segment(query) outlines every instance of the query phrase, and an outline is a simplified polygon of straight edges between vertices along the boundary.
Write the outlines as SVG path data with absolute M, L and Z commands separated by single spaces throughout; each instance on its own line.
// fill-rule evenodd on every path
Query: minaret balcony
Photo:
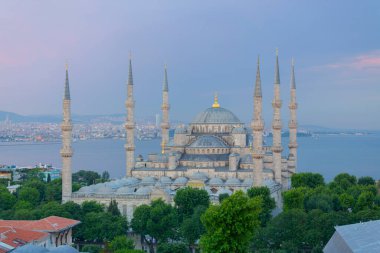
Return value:
M 126 151 L 134 151 L 135 149 L 135 147 L 130 145 L 126 145 L 128 144 L 124 145 Z
M 282 125 L 281 120 L 274 120 L 272 124 L 272 128 L 275 130 L 280 130 L 282 129 Z
M 128 108 L 134 108 L 134 104 L 135 104 L 133 100 L 131 99 L 130 101 L 129 99 L 125 102 L 125 106 Z
M 252 157 L 254 159 L 262 159 L 264 156 L 264 152 L 262 150 L 258 150 L 256 148 L 253 152 Z
M 290 103 L 289 105 L 289 109 L 294 110 L 296 110 L 298 108 L 298 104 L 296 103 Z
M 272 104 L 273 108 L 281 108 L 282 106 L 282 100 L 278 100 L 280 99 L 276 100 L 276 99 L 272 101 Z
M 161 109 L 164 110 L 169 110 L 170 109 L 170 105 L 165 103 L 163 105 L 162 103 Z
M 165 129 L 169 129 L 170 127 L 169 123 L 165 122 L 162 122 L 161 124 L 161 128 Z
M 289 129 L 296 129 L 297 127 L 297 121 L 293 120 L 290 120 L 288 124 Z
M 72 148 L 63 148 L 63 150 L 62 148 L 60 152 L 61 156 L 62 157 L 72 157 L 73 153 L 74 152 L 70 149 Z
M 272 146 L 271 150 L 272 148 L 272 152 L 279 153 L 283 151 L 283 150 L 282 146 Z
M 127 122 L 125 125 L 126 130 L 130 130 L 135 128 L 135 123 L 133 122 Z
M 67 122 L 61 124 L 61 130 L 64 131 L 72 131 L 72 127 L 73 128 L 71 124 L 69 123 L 65 123 Z
M 264 127 L 264 122 L 261 120 L 258 121 L 254 120 L 251 125 L 252 129 L 255 131 L 263 131 Z
M 289 148 L 297 148 L 298 146 L 299 145 L 295 142 L 290 142 L 288 145 Z

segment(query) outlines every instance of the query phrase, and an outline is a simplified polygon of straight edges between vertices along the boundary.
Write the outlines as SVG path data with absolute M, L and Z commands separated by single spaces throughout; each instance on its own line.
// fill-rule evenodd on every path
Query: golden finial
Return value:
M 218 102 L 218 95 L 219 94 L 215 93 L 214 98 L 214 102 L 212 106 L 212 108 L 220 108 L 220 104 Z
M 165 152 L 165 141 L 162 141 L 161 146 L 161 150 L 162 148 L 161 153 L 164 154 Z

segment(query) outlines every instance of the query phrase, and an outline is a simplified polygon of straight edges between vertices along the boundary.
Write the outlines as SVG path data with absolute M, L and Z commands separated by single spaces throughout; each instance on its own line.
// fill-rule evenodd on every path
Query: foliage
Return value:
M 73 183 L 78 183 L 82 185 L 90 185 L 94 184 L 97 180 L 101 178 L 99 174 L 97 172 L 81 170 L 77 172 L 72 174 L 72 179 Z
M 120 235 L 122 236 L 117 236 L 110 242 L 109 246 L 110 250 L 114 252 L 118 250 L 121 250 L 134 249 L 134 241 L 128 238 L 124 235 Z
M 271 219 L 271 213 L 272 211 L 276 206 L 275 200 L 270 196 L 270 191 L 268 187 L 262 186 L 264 187 L 254 187 L 248 190 L 247 193 L 250 198 L 256 197 L 260 197 L 262 201 L 262 210 L 259 215 L 261 224 L 263 226 L 265 226 L 267 222 Z
M 324 179 L 322 175 L 318 173 L 296 173 L 298 174 L 293 174 L 291 178 L 291 186 L 294 188 L 300 187 L 304 187 L 315 188 L 319 186 L 323 186 L 325 183 L 324 184 Z
M 304 188 L 293 188 L 295 189 L 291 189 L 283 193 L 284 209 L 284 211 L 287 211 L 291 209 L 302 209 L 304 208 L 304 204 L 305 192 L 308 190 Z
M 105 171 L 103 172 L 101 177 L 103 181 L 108 181 L 110 179 L 110 175 L 108 171 Z
M 205 229 L 200 219 L 207 209 L 207 208 L 203 206 L 199 206 L 197 207 L 196 207 L 192 216 L 188 218 L 184 219 L 181 225 L 180 230 L 182 238 L 184 238 L 185 242 L 193 249 L 196 242 L 205 231 Z
M 219 203 L 220 203 L 225 199 L 229 197 L 229 194 L 227 193 L 223 193 L 218 196 Z
M 36 206 L 39 204 L 40 200 L 40 195 L 39 191 L 35 188 L 29 187 L 27 186 L 23 187 L 25 186 L 21 187 L 17 194 L 18 195 L 18 199 L 21 200 L 26 201 L 30 203 L 34 206 Z
M 85 245 L 84 247 L 83 245 L 82 251 L 84 252 L 95 253 L 99 253 L 101 249 L 102 248 L 98 245 Z
M 259 215 L 261 211 L 261 199 L 257 197 L 253 198 L 250 198 L 241 191 L 237 191 L 218 205 L 213 205 L 209 207 L 201 219 L 206 229 L 206 233 L 201 236 L 200 243 L 203 252 L 218 252 L 222 253 L 233 252 L 237 253 L 242 252 L 247 252 L 250 240 L 251 240 L 256 229 L 260 226 Z
M 146 252 L 142 250 L 130 249 L 120 249 L 122 250 L 118 250 L 113 253 L 146 253 Z
M 12 208 L 16 202 L 16 197 L 7 190 L 7 188 L 0 185 L 0 210 L 7 210 Z
M 376 184 L 375 180 L 371 177 L 370 176 L 366 176 L 364 177 L 360 177 L 358 180 L 358 184 L 361 185 L 374 185 Z
M 188 187 L 177 190 L 174 200 L 176 206 L 181 220 L 186 217 L 192 216 L 194 208 L 198 206 L 203 206 L 208 207 L 210 203 L 209 196 L 206 190 Z
M 334 182 L 340 187 L 345 190 L 352 186 L 356 184 L 357 180 L 355 176 L 351 175 L 350 175 L 347 173 L 341 173 L 336 176 L 333 181 Z
M 117 204 L 116 200 L 112 199 L 114 200 L 111 200 L 109 205 L 107 211 L 113 215 L 120 216 L 121 214 Z
M 185 244 L 181 243 L 163 243 L 159 244 L 157 249 L 157 253 L 184 253 L 189 252 Z

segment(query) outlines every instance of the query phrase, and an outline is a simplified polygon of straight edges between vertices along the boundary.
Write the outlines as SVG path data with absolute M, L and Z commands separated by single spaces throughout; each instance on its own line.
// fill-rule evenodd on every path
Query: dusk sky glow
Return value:
M 192 120 L 197 113 L 212 105 L 214 92 L 218 92 L 221 106 L 233 111 L 243 122 L 251 121 L 253 107 L 253 88 L 255 80 L 257 55 L 260 55 L 263 92 L 263 105 L 265 125 L 271 125 L 272 109 L 275 48 L 279 49 L 283 121 L 287 122 L 288 114 L 291 57 L 295 59 L 299 124 L 341 128 L 380 129 L 380 1 L 355 1 L 351 0 L 323 1 L 290 0 L 245 1 L 176 1 L 172 0 L 126 1 L 71 0 L 67 1 L 10 1 L 0 0 L 0 111 L 8 111 L 22 114 L 61 114 L 66 59 L 69 65 L 72 105 L 73 114 L 100 114 L 125 113 L 126 83 L 128 72 L 128 59 L 130 50 L 132 54 L 137 119 L 152 116 L 160 111 L 164 64 L 167 64 L 169 85 L 170 119 L 188 122 Z

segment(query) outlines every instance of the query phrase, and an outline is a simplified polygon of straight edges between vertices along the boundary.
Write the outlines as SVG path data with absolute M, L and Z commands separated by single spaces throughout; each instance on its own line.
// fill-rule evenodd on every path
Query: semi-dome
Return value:
M 171 178 L 166 176 L 163 176 L 159 178 L 159 182 L 164 185 L 170 185 L 172 182 Z
M 153 190 L 149 187 L 143 187 L 139 188 L 136 192 L 136 195 L 149 195 L 152 191 Z
M 198 114 L 195 118 L 192 123 L 195 124 L 236 124 L 236 123 L 240 124 L 241 122 L 232 112 L 226 109 L 220 107 L 218 108 L 209 108 L 202 112 Z
M 241 185 L 241 181 L 239 179 L 235 178 L 229 178 L 225 183 L 226 186 L 239 186 Z
M 213 186 L 222 186 L 224 183 L 222 179 L 217 177 L 210 179 L 208 183 L 208 185 Z
M 124 187 L 119 188 L 116 192 L 116 194 L 120 195 L 129 194 L 133 194 L 135 190 L 135 188 L 126 186 Z
M 153 177 L 148 176 L 143 178 L 142 179 L 140 183 L 142 185 L 154 185 L 156 183 L 156 179 Z
M 242 184 L 242 186 L 247 187 L 252 187 L 253 183 L 253 179 L 251 178 L 248 178 L 244 179 L 244 180 Z
M 185 177 L 180 177 L 176 178 L 173 184 L 176 185 L 186 185 L 188 181 L 189 180 Z
M 208 178 L 206 174 L 201 172 L 196 172 L 192 174 L 191 177 L 192 180 L 197 180 L 206 181 Z
M 224 148 L 228 147 L 224 142 L 224 141 L 219 138 L 215 136 L 209 135 L 201 135 L 203 136 L 199 136 L 191 145 L 190 143 L 190 147 L 195 148 L 206 148 L 217 147 Z

